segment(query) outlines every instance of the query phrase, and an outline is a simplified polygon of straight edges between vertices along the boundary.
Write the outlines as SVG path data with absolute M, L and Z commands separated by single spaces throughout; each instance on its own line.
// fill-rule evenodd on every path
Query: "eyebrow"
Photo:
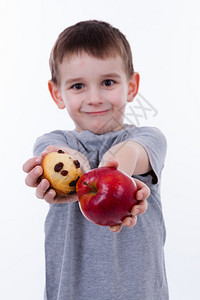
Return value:
M 65 86 L 75 83 L 79 83 L 84 81 L 84 78 L 80 77 L 76 78 L 69 78 L 69 79 L 65 81 Z M 117 73 L 107 73 L 100 75 L 100 77 L 109 79 L 112 78 L 120 78 L 120 75 Z
M 117 73 L 105 73 L 107 74 L 103 74 L 100 76 L 107 78 L 120 78 L 121 76 Z
M 76 82 L 77 83 L 78 81 L 78 83 L 83 81 L 83 78 L 71 78 L 65 81 L 65 86 L 68 85 L 69 85 Z

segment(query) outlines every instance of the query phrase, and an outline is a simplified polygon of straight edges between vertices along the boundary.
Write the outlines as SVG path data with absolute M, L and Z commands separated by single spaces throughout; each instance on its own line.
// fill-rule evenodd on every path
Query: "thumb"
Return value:
M 41 154 L 41 156 L 42 158 L 49 153 L 53 152 L 57 152 L 60 148 L 57 146 L 53 145 L 49 145 Z
M 117 160 L 112 157 L 108 158 L 104 163 L 104 166 L 107 167 L 112 167 L 117 169 L 119 165 Z

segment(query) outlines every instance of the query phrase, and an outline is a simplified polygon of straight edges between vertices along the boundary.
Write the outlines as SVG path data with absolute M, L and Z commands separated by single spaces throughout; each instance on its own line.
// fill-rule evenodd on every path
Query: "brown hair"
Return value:
M 90 21 L 83 21 L 76 24 L 67 28 L 59 35 L 53 48 L 50 57 L 49 63 L 52 77 L 52 81 L 57 84 L 59 83 L 58 72 L 58 64 L 62 63 L 62 61 L 65 55 L 79 54 L 83 51 L 95 57 L 99 58 L 103 58 L 111 56 L 115 54 L 119 54 L 122 58 L 124 62 L 125 68 L 128 78 L 130 78 L 134 72 L 132 60 L 132 56 L 131 49 L 129 43 L 126 38 L 118 29 L 103 21 L 92 20 Z

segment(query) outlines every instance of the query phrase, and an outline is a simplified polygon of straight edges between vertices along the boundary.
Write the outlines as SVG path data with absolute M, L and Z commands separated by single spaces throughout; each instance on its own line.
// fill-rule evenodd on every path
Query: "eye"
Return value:
M 76 90 L 80 90 L 80 89 L 84 88 L 84 84 L 80 83 L 77 83 L 73 85 L 72 86 L 71 88 Z
M 105 80 L 103 82 L 104 87 L 105 86 L 112 86 L 115 82 L 113 80 L 109 79 Z

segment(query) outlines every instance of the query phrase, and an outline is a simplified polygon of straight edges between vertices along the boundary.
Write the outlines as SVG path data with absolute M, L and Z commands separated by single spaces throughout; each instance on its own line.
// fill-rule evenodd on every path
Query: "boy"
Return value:
M 130 46 L 125 37 L 119 30 L 104 22 L 94 21 L 84 21 L 76 24 L 64 30 L 59 36 L 55 44 L 50 57 L 50 65 L 52 78 L 49 82 L 49 89 L 52 97 L 59 109 L 66 108 L 75 125 L 75 131 L 55 131 L 38 138 L 34 147 L 35 157 L 30 159 L 25 163 L 23 168 L 28 174 L 26 178 L 26 185 L 36 188 L 36 194 L 38 198 L 44 199 L 51 204 L 45 225 L 46 284 L 45 297 L 49 300 L 112 300 L 124 300 L 128 299 L 141 300 L 168 300 L 168 291 L 165 270 L 163 248 L 165 240 L 165 228 L 162 213 L 160 198 L 160 180 L 166 152 L 166 141 L 159 129 L 124 124 L 124 112 L 126 102 L 132 102 L 137 93 L 139 85 L 139 74 L 133 71 L 132 57 Z M 43 171 L 41 165 L 42 158 L 46 153 L 62 149 L 79 160 L 84 172 L 103 165 L 117 167 L 135 178 L 139 189 L 137 196 L 139 204 L 132 209 L 132 218 L 126 218 L 121 226 L 114 226 L 109 229 L 93 224 L 83 217 L 78 207 L 76 194 L 63 198 L 59 198 L 46 179 L 38 181 Z M 148 195 L 148 210 L 146 199 Z M 152 192 L 149 196 L 149 187 Z

